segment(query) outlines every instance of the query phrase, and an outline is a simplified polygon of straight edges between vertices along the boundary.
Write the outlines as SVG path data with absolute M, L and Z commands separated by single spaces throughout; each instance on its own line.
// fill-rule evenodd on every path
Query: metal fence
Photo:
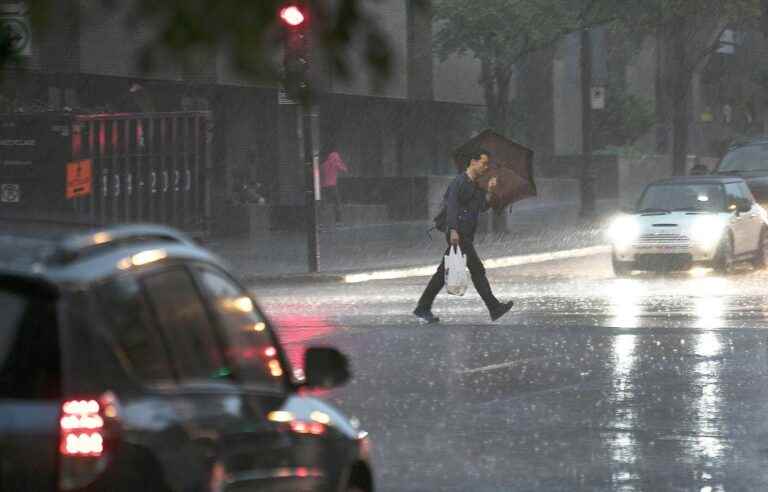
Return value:
M 8 115 L 2 118 L 2 134 L 0 140 L 0 186 L 18 193 L 7 193 L 0 205 L 0 216 L 39 218 L 53 217 L 99 224 L 134 222 L 149 222 L 165 224 L 196 233 L 207 234 L 211 207 L 210 201 L 209 164 L 211 160 L 212 122 L 210 112 L 175 112 L 170 113 L 39 115 Z M 18 144 L 2 146 L 2 142 Z

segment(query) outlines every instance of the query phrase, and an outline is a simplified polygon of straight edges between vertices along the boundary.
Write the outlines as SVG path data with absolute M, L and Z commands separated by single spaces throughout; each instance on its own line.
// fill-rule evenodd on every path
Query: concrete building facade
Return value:
M 281 215 L 276 222 L 299 221 L 306 183 L 296 136 L 296 109 L 280 103 L 276 84 L 246 81 L 231 69 L 225 56 L 212 60 L 202 57 L 189 68 L 168 57 L 147 73 L 141 68 L 141 49 L 155 34 L 151 26 L 129 20 L 129 3 L 106 3 L 94 0 L 55 3 L 47 29 L 33 33 L 32 53 L 23 69 L 10 69 L 2 84 L 2 101 L 9 110 L 70 110 L 88 112 L 147 112 L 198 109 L 210 110 L 214 113 L 213 189 L 216 214 L 226 217 L 233 184 L 246 178 L 263 184 L 271 204 Z M 317 101 L 320 158 L 333 147 L 341 152 L 351 169 L 350 178 L 377 178 L 383 180 L 453 173 L 449 152 L 479 130 L 476 115 L 483 110 L 475 63 L 469 58 L 441 63 L 432 54 L 432 18 L 429 2 L 421 2 L 426 8 L 417 8 L 408 0 L 390 0 L 366 4 L 387 36 L 393 55 L 392 78 L 376 89 L 363 66 L 354 67 L 355 79 L 345 82 L 326 65 L 317 69 L 321 89 Z M 360 49 L 354 42 L 350 50 Z

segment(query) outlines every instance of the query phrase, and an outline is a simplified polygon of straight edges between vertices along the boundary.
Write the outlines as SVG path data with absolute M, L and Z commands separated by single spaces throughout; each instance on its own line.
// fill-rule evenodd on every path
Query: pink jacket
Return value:
M 338 152 L 335 151 L 330 153 L 321 166 L 321 178 L 321 187 L 333 187 L 337 186 L 337 176 L 339 171 L 348 172 L 348 168 L 340 156 Z

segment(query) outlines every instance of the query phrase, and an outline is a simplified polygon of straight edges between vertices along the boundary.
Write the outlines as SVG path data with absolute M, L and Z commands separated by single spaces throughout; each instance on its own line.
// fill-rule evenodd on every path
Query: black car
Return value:
M 303 378 L 295 375 L 269 322 L 245 289 L 228 272 L 219 260 L 173 229 L 150 226 L 128 226 L 65 234 L 14 231 L 3 223 L 0 238 L 0 491 L 82 490 L 87 491 L 372 491 L 373 485 L 367 434 L 331 406 L 308 394 L 308 389 L 335 387 L 349 378 L 345 356 L 331 348 L 307 348 Z
M 768 205 L 768 138 L 753 140 L 747 143 L 731 147 L 718 164 L 715 171 L 717 174 L 734 175 L 741 177 L 746 181 L 756 200 L 764 206 Z

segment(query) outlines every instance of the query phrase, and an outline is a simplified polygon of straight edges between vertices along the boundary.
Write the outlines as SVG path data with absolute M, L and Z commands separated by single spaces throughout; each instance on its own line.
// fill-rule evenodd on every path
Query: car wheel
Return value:
M 733 240 L 730 235 L 726 235 L 723 239 L 718 247 L 718 250 L 712 266 L 715 271 L 722 274 L 728 274 L 731 270 L 734 262 L 733 255 Z
M 752 262 L 753 267 L 759 269 L 766 268 L 768 265 L 768 228 L 764 227 L 761 231 L 759 244 L 757 252 Z
M 618 277 L 624 277 L 629 276 L 634 269 L 634 262 L 624 262 L 620 261 L 612 254 L 612 264 L 614 275 Z

